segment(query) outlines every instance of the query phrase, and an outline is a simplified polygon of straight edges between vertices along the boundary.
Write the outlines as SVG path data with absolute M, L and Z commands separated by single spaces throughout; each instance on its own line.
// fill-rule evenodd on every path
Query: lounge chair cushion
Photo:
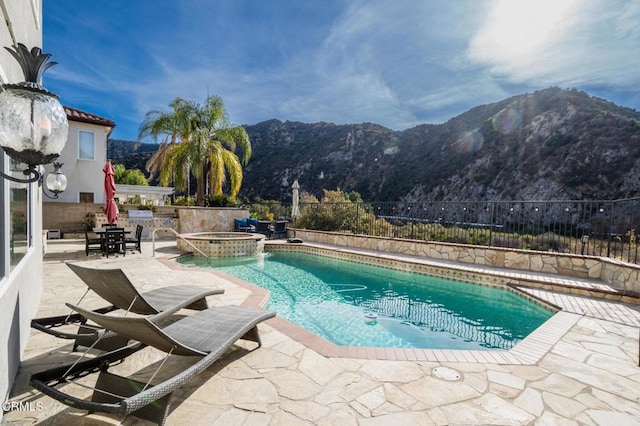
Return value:
M 250 309 L 237 306 L 222 306 L 202 311 L 196 312 L 183 320 L 175 322 L 162 329 L 165 333 L 186 346 L 208 353 L 218 351 L 222 345 L 227 345 L 238 339 L 238 327 L 242 324 L 255 324 L 257 316 L 264 319 L 275 317 L 276 312 Z

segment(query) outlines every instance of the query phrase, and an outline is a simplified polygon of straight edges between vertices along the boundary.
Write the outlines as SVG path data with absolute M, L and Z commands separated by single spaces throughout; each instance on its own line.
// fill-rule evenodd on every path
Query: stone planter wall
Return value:
M 177 231 L 181 233 L 210 232 L 229 232 L 233 231 L 234 225 L 234 218 L 250 217 L 247 209 L 243 208 L 209 207 L 174 207 L 178 217 L 178 227 Z
M 347 247 L 396 253 L 481 265 L 548 273 L 584 278 L 598 279 L 617 288 L 640 293 L 640 266 L 600 257 L 575 255 L 560 253 L 523 250 L 434 242 L 398 239 L 330 232 L 295 229 L 295 236 L 307 242 L 315 242 Z

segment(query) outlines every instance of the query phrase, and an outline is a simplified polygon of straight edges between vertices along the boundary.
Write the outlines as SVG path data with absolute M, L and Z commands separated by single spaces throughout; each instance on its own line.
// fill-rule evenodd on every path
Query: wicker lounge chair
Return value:
M 190 309 L 201 310 L 209 308 L 205 296 L 224 293 L 224 289 L 210 289 L 189 285 L 176 285 L 158 288 L 142 294 L 138 291 L 121 269 L 95 269 L 83 267 L 72 263 L 67 263 L 68 267 L 92 290 L 117 308 L 128 310 L 135 313 L 146 315 L 155 314 L 174 307 L 179 304 Z
M 120 317 L 96 313 L 67 304 L 71 308 L 107 330 L 106 334 L 113 332 L 174 355 L 201 356 L 200 360 L 182 372 L 158 384 L 143 383 L 108 372 L 108 365 L 126 357 L 132 351 L 140 349 L 127 347 L 75 365 L 60 367 L 34 374 L 31 378 L 31 385 L 47 395 L 72 407 L 85 410 L 112 413 L 122 416 L 132 415 L 163 424 L 168 412 L 171 393 L 213 364 L 230 347 L 239 339 L 251 340 L 262 346 L 257 326 L 261 322 L 275 316 L 275 312 L 231 306 L 217 307 L 198 312 L 167 325 L 166 321 L 173 311 L 168 311 L 148 317 Z M 58 390 L 56 386 L 100 370 L 91 401 L 83 400 Z
M 112 305 L 96 311 L 104 313 L 117 309 L 122 309 L 139 314 L 147 315 L 159 313 L 168 309 L 174 310 L 183 308 L 202 310 L 209 308 L 206 300 L 206 296 L 224 293 L 224 289 L 212 288 L 208 289 L 190 285 L 177 285 L 158 288 L 141 294 L 134 286 L 121 269 L 95 269 L 83 267 L 76 264 L 67 263 L 68 267 L 92 290 Z M 95 341 L 95 331 L 82 327 L 86 319 L 78 314 L 33 319 L 30 325 L 34 328 L 57 337 L 67 339 L 77 339 L 72 350 L 76 351 L 78 345 L 89 346 Z M 81 326 L 81 330 L 76 333 L 67 333 L 57 330 L 61 325 L 77 324 Z M 104 342 L 96 348 L 107 350 L 114 350 L 114 346 L 108 345 Z M 114 344 L 121 346 L 122 342 L 114 339 Z

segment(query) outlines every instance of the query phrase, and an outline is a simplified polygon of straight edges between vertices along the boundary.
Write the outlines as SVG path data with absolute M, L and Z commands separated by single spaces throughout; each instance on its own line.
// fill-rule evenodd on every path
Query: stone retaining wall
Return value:
M 169 228 L 177 232 L 178 224 L 178 219 L 170 217 L 157 217 L 147 218 L 129 217 L 127 213 L 119 215 L 115 226 L 134 230 L 138 224 L 142 225 L 143 227 L 142 239 L 151 239 L 154 229 Z M 97 213 L 96 216 L 96 227 L 100 227 L 108 222 L 105 214 Z M 156 238 L 174 238 L 175 236 L 172 232 L 166 231 L 158 231 L 156 234 Z M 80 238 L 84 238 L 83 234 Z
M 184 233 L 207 232 L 226 232 L 233 231 L 234 218 L 242 218 L 249 217 L 249 211 L 245 208 L 232 208 L 194 207 L 175 207 L 178 218 L 178 233 Z
M 116 226 L 132 229 L 140 224 L 144 227 L 143 238 L 149 238 L 155 228 L 170 228 L 179 233 L 208 232 L 224 232 L 233 231 L 233 218 L 249 217 L 249 211 L 245 208 L 209 207 L 175 206 L 156 206 L 152 218 L 130 218 L 125 211 L 121 212 L 116 222 Z M 87 213 L 95 214 L 97 228 L 108 221 L 103 213 L 103 204 L 70 203 L 58 202 L 43 203 L 43 229 L 52 229 L 61 230 L 64 238 L 84 238 L 83 224 Z M 161 238 L 173 237 L 172 232 L 159 232 L 155 235 Z M 130 206 L 134 211 L 137 206 Z
M 640 266 L 626 263 L 607 258 L 559 253 L 501 248 L 492 248 L 481 246 L 399 239 L 299 229 L 294 229 L 296 237 L 308 242 L 315 242 L 347 247 L 396 253 L 481 265 L 548 273 L 584 278 L 590 278 L 600 280 L 617 288 L 640 293 Z

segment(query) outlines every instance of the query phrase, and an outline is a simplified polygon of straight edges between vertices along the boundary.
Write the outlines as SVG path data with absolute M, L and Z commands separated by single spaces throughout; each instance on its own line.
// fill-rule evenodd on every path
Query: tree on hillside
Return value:
M 203 105 L 177 98 L 170 104 L 172 112 L 149 111 L 140 129 L 140 137 L 149 136 L 157 137 L 161 135 L 165 137 L 160 147 L 147 164 L 147 170 L 151 172 L 160 172 L 160 183 L 167 186 L 170 176 L 174 178 L 176 187 L 182 190 L 187 189 L 190 173 L 196 177 L 197 187 L 197 205 L 204 205 L 204 194 L 221 195 L 228 176 L 230 196 L 235 198 L 240 190 L 243 174 L 242 165 L 246 165 L 251 155 L 251 145 L 246 131 L 240 126 L 231 126 L 222 99 L 216 96 L 209 96 Z M 238 147 L 242 150 L 242 160 L 234 153 Z
M 143 172 L 137 169 L 128 169 L 122 164 L 114 164 L 114 170 L 115 172 L 114 177 L 115 183 L 119 184 L 148 186 L 149 185 L 146 178 L 143 173 Z
M 345 193 L 338 188 L 337 190 L 331 190 L 323 189 L 323 194 L 322 198 L 319 202 L 314 196 L 304 191 L 300 194 L 301 213 L 296 222 L 296 227 L 332 231 L 350 231 L 354 232 L 359 231 L 358 226 L 362 223 L 368 226 L 375 217 L 361 209 L 355 204 L 361 204 L 362 200 L 360 194 L 356 192 Z

